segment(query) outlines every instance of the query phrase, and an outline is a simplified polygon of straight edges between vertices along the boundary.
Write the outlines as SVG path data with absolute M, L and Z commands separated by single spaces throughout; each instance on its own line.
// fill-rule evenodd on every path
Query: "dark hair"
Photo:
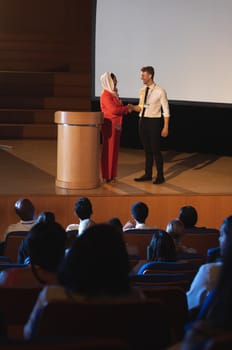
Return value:
M 46 223 L 51 222 L 55 222 L 55 217 L 54 213 L 49 211 L 47 211 L 40 213 L 38 216 L 36 221 L 37 223 L 41 222 Z
M 132 206 L 131 210 L 134 218 L 136 220 L 140 223 L 144 223 L 148 215 L 149 210 L 147 205 L 145 203 L 141 202 L 135 202 Z
M 145 66 L 141 68 L 142 73 L 143 72 L 146 72 L 150 74 L 151 74 L 153 80 L 155 72 L 153 67 L 151 66 Z
M 24 221 L 28 221 L 33 220 L 35 213 L 35 209 L 33 204 L 29 199 L 25 198 L 21 198 L 15 202 L 15 210 L 16 214 L 20 217 L 20 219 Z
M 207 319 L 214 323 L 215 325 L 224 329 L 232 329 L 232 320 L 231 316 L 232 312 L 232 297 L 231 299 L 232 291 L 232 235 L 232 216 L 228 216 L 230 217 L 225 218 L 221 226 L 221 231 L 226 235 L 226 239 L 225 248 L 222 253 L 222 262 L 223 262 L 220 274 L 218 283 L 216 289 L 208 314 Z
M 128 293 L 129 289 L 129 278 L 128 280 L 129 266 L 128 255 L 123 237 L 116 228 L 108 224 L 97 224 L 86 229 L 85 234 L 77 237 L 72 247 L 62 263 L 59 273 L 59 281 L 67 289 L 71 291 L 86 295 L 118 295 Z
M 89 218 L 92 214 L 93 213 L 92 209 L 92 205 L 90 201 L 87 197 L 80 197 L 76 203 L 75 202 L 74 208 L 76 215 L 82 220 Z
M 115 74 L 113 73 L 110 74 L 110 75 L 112 79 L 112 80 L 116 78 Z
M 179 218 L 183 223 L 185 228 L 190 228 L 194 227 L 197 222 L 198 218 L 198 215 L 196 209 L 192 206 L 183 206 L 179 211 Z
M 149 247 L 150 253 L 150 260 L 155 261 L 167 261 L 171 262 L 172 261 L 176 261 L 176 250 L 174 242 L 172 238 L 166 231 L 162 230 L 159 230 L 153 234 Z
M 33 226 L 28 234 L 26 239 L 28 244 L 29 254 L 30 261 L 33 266 L 37 265 L 46 271 L 53 272 L 57 271 L 58 266 L 63 258 L 65 249 L 65 245 L 67 236 L 65 229 L 59 224 L 55 222 L 39 222 Z
M 170 221 L 169 221 L 166 228 L 166 232 L 171 235 L 172 238 L 178 242 L 179 242 L 181 238 L 184 234 L 184 225 L 182 221 L 178 219 L 174 219 Z
M 108 222 L 108 224 L 109 224 L 113 226 L 118 230 L 121 232 L 123 231 L 123 226 L 119 218 L 115 217 L 111 218 Z

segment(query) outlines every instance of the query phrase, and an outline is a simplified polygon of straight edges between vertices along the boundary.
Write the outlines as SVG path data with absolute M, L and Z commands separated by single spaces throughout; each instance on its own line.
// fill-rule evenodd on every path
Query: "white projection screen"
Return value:
M 167 91 L 169 100 L 232 104 L 232 0 L 96 0 L 95 55 L 94 69 L 95 73 L 95 81 L 93 89 L 94 98 L 101 94 L 100 75 L 106 71 L 114 72 L 118 79 L 119 94 L 123 98 L 138 98 L 139 89 L 142 85 L 140 78 L 140 67 L 148 65 L 154 66 L 156 72 L 155 81 Z

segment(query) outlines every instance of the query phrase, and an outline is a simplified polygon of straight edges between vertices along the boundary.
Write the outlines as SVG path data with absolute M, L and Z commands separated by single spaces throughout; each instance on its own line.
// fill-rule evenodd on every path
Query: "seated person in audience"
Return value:
M 145 222 L 148 216 L 149 211 L 148 207 L 145 203 L 141 202 L 136 202 L 132 205 L 131 212 L 132 216 L 132 220 L 129 220 L 123 227 L 123 231 L 125 231 L 129 229 L 147 229 L 151 228 L 147 226 Z
M 222 266 L 222 261 L 217 261 L 219 262 L 214 262 L 205 264 L 201 266 L 192 283 L 190 289 L 187 293 L 188 308 L 191 310 L 195 308 L 199 308 L 202 304 L 205 298 L 210 291 L 215 288 L 218 281 L 219 276 Z M 227 241 L 231 241 L 232 231 L 232 215 L 224 220 L 221 226 L 220 230 L 219 243 L 221 251 L 222 257 L 225 249 L 227 245 Z
M 172 238 L 166 231 L 162 230 L 157 230 L 153 235 L 150 243 L 148 247 L 147 248 L 147 260 L 141 260 L 135 265 L 131 271 L 131 273 L 139 273 L 140 268 L 146 263 L 149 261 L 164 262 L 175 262 L 176 260 L 176 251 L 174 242 Z
M 196 209 L 192 206 L 184 206 L 180 208 L 179 213 L 179 219 L 183 222 L 184 226 L 185 232 L 190 233 L 203 233 L 212 232 L 219 233 L 219 231 L 218 230 L 214 228 L 198 227 L 196 225 L 198 218 L 198 214 Z
M 151 261 L 155 261 L 160 262 L 165 261 L 169 262 L 176 261 L 176 250 L 174 242 L 172 238 L 167 232 L 163 230 L 158 230 L 160 231 L 155 232 L 148 247 L 147 248 L 147 259 Z
M 116 228 L 122 233 L 123 231 L 123 226 L 119 218 L 115 217 L 112 217 L 107 223 L 114 226 Z
M 0 285 L 7 287 L 41 287 L 47 284 L 57 284 L 57 270 L 60 263 L 64 256 L 66 237 L 66 233 L 63 227 L 59 224 L 55 222 L 39 222 L 32 227 L 26 238 L 28 247 L 28 267 L 8 268 L 0 273 Z
M 203 350 L 210 337 L 213 337 L 222 335 L 226 332 L 231 334 L 232 328 L 232 268 L 232 216 L 228 216 L 223 223 L 220 232 L 220 244 L 222 256 L 222 263 L 220 271 L 217 277 L 217 281 L 214 286 L 214 292 L 211 293 L 210 300 L 207 300 L 207 307 L 198 319 L 197 321 L 192 324 L 190 329 L 187 332 L 182 343 L 179 347 L 179 349 L 186 350 Z
M 191 253 L 196 253 L 196 250 L 192 248 L 188 248 L 182 244 L 182 238 L 184 235 L 185 234 L 184 229 L 184 224 L 178 219 L 174 219 L 168 222 L 166 229 L 166 232 L 170 234 L 175 244 L 176 249 L 177 259 L 181 258 L 183 252 L 184 254 L 187 253 L 193 254 Z
M 39 295 L 28 321 L 24 328 L 24 337 L 28 339 L 32 337 L 35 324 L 43 306 L 51 300 L 69 300 L 73 302 L 81 302 L 87 300 L 96 300 L 105 301 L 117 298 L 132 298 L 141 299 L 142 296 L 131 289 L 129 281 L 129 265 L 128 256 L 122 235 L 113 226 L 106 224 L 98 224 L 87 228 L 84 234 L 77 237 L 69 252 L 64 259 L 59 270 L 59 278 L 60 286 L 46 286 Z
M 69 224 L 66 229 L 67 233 L 69 231 L 74 231 L 74 230 L 78 232 L 78 235 L 80 235 L 89 227 L 95 224 L 95 223 L 91 218 L 92 213 L 93 215 L 92 205 L 89 199 L 85 197 L 80 197 L 77 201 L 74 206 L 74 211 L 76 215 L 79 220 L 79 224 Z
M 31 228 L 35 223 L 35 209 L 33 204 L 29 199 L 25 198 L 20 198 L 15 202 L 14 206 L 15 212 L 20 219 L 19 223 L 12 224 L 8 226 L 3 236 L 3 240 L 0 244 L 0 255 L 4 255 L 5 243 L 6 238 L 9 232 L 25 231 L 26 232 L 30 230 Z
M 20 219 L 20 221 L 14 224 L 9 225 L 6 230 L 4 234 L 4 241 L 8 233 L 12 232 L 21 231 L 29 231 L 31 228 L 35 223 L 35 209 L 33 204 L 29 199 L 25 198 L 20 198 L 20 199 L 16 201 L 14 206 L 15 210 L 15 212 Z
M 30 250 L 28 246 L 28 242 L 27 235 L 21 242 L 19 246 L 17 258 L 17 263 L 22 264 L 23 264 L 28 257 L 30 253 Z M 55 222 L 55 216 L 53 212 L 43 212 L 39 214 L 35 222 L 35 223 L 44 222 L 44 223 Z

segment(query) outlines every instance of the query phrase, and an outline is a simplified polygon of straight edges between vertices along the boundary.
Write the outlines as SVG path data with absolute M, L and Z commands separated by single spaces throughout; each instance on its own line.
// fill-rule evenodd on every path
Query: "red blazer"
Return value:
M 100 101 L 101 111 L 103 112 L 104 116 L 104 118 L 113 119 L 118 117 L 122 117 L 123 114 L 128 114 L 128 108 L 127 106 L 123 106 L 121 100 L 118 98 L 113 94 L 106 90 L 104 90 L 101 95 L 100 97 Z

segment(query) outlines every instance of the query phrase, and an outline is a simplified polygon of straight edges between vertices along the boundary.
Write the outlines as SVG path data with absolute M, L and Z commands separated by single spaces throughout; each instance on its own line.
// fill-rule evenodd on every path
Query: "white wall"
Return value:
M 106 71 L 114 72 L 117 76 L 119 83 L 119 92 L 121 97 L 128 98 L 137 98 L 141 86 L 140 75 L 140 68 L 145 65 L 151 65 L 155 67 L 156 71 L 155 81 L 166 89 L 169 100 L 194 101 L 225 103 L 232 103 L 232 0 L 97 0 L 96 25 L 95 70 L 95 95 L 100 96 L 101 88 L 99 76 Z

